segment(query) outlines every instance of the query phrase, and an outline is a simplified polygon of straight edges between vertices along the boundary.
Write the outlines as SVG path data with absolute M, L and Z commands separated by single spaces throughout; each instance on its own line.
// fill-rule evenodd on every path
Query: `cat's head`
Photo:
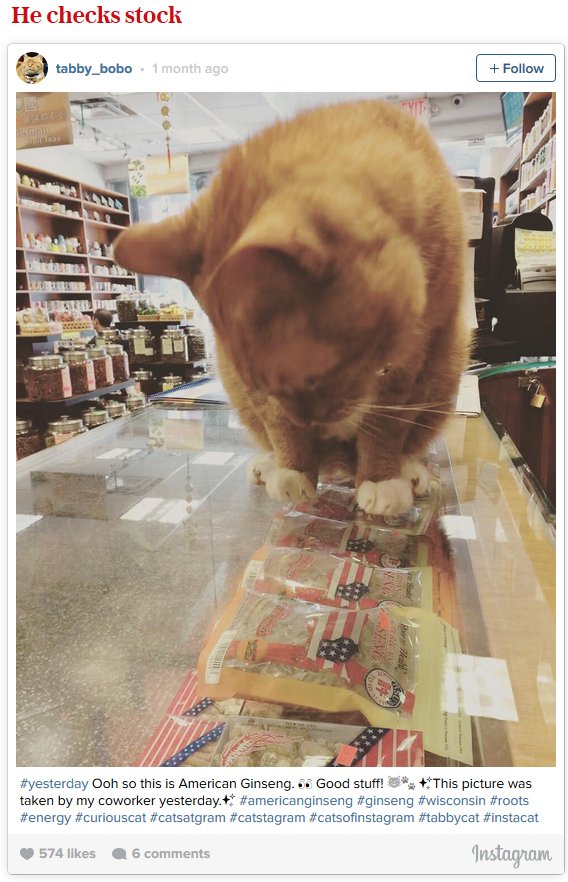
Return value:
M 300 425 L 344 419 L 359 402 L 376 399 L 376 377 L 387 365 L 399 363 L 402 350 L 407 361 L 409 346 L 425 306 L 425 282 L 422 262 L 415 241 L 384 218 L 384 230 L 379 227 L 365 241 L 365 230 L 356 234 L 341 217 L 332 220 L 305 201 L 289 195 L 268 199 L 233 240 L 222 231 L 233 229 L 217 203 L 209 218 L 199 201 L 188 214 L 153 225 L 140 225 L 122 234 L 115 244 L 115 258 L 133 271 L 182 278 L 190 287 L 211 320 L 223 348 L 247 387 L 277 397 L 292 421 Z
M 42 56 L 37 53 L 27 54 L 22 55 L 20 67 L 21 73 L 26 81 L 31 83 L 43 78 L 44 72 L 44 61 Z

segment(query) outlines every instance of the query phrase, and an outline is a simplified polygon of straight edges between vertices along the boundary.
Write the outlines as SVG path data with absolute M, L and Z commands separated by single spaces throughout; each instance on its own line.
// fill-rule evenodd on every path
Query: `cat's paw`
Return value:
M 314 499 L 316 495 L 315 487 L 307 474 L 291 469 L 275 468 L 268 473 L 266 480 L 266 489 L 270 497 L 283 502 L 292 503 Z
M 402 514 L 412 507 L 413 503 L 412 487 L 409 480 L 402 478 L 396 478 L 380 482 L 364 481 L 359 487 L 357 493 L 357 505 L 368 514 L 395 516 Z
M 276 466 L 273 452 L 258 453 L 250 459 L 247 465 L 247 476 L 250 482 L 257 485 L 262 485 L 266 484 L 267 476 Z
M 419 497 L 427 495 L 430 488 L 431 474 L 427 467 L 419 460 L 410 458 L 404 464 L 401 470 L 402 477 L 410 481 L 412 486 L 414 495 Z

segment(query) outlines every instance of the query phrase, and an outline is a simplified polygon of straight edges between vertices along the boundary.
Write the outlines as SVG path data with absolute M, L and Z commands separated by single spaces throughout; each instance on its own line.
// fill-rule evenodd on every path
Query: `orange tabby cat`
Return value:
M 115 259 L 137 272 L 180 278 L 188 284 L 210 318 L 216 333 L 219 370 L 231 401 L 262 448 L 272 454 L 259 459 L 252 473 L 274 498 L 289 501 L 312 497 L 322 462 L 338 444 L 356 453 L 357 502 L 366 512 L 395 515 L 411 507 L 414 493 L 427 489 L 427 472 L 418 460 L 449 409 L 467 358 L 468 334 L 463 321 L 462 297 L 465 242 L 459 195 L 450 174 L 426 128 L 395 107 L 375 100 L 319 108 L 268 128 L 228 153 L 210 186 L 186 214 L 154 225 L 139 225 L 122 234 L 115 244 Z

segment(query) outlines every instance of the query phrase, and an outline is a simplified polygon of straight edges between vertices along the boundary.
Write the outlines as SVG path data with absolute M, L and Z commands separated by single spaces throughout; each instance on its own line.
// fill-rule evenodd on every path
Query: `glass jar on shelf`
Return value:
M 100 388 L 110 386 L 114 383 L 114 377 L 112 360 L 105 347 L 98 346 L 88 350 L 89 354 L 93 361 L 96 384 L 96 388 Z
M 120 383 L 126 381 L 130 376 L 128 355 L 124 350 L 123 346 L 117 343 L 110 343 L 105 346 L 107 353 L 111 358 L 115 383 Z
M 193 362 L 205 359 L 206 357 L 205 340 L 203 333 L 195 326 L 191 325 L 185 328 L 185 332 L 188 343 L 188 360 Z
M 155 345 L 152 332 L 147 328 L 143 326 L 142 327 L 133 329 L 131 334 L 132 346 L 133 360 L 138 361 L 154 360 L 155 356 Z
M 126 292 L 116 297 L 116 303 L 117 317 L 119 322 L 136 322 L 139 298 L 134 292 Z
M 33 356 L 28 359 L 28 363 L 24 370 L 26 388 L 28 396 L 31 400 L 57 400 L 72 397 L 72 385 L 68 366 L 64 362 L 62 356 L 45 354 L 40 356 Z
M 182 328 L 166 328 L 161 336 L 161 349 L 162 359 L 165 361 L 187 362 L 189 359 L 188 338 Z
M 86 433 L 87 429 L 81 419 L 75 418 L 65 415 L 55 420 L 48 422 L 46 432 L 44 438 L 46 447 L 54 446 L 60 443 L 67 441 L 76 436 Z
M 138 370 L 133 372 L 131 376 L 135 381 L 139 390 L 146 395 L 150 395 L 157 391 L 157 384 L 151 371 L 147 370 Z
M 92 391 L 96 388 L 96 379 L 95 375 L 94 364 L 87 351 L 75 350 L 69 350 L 62 353 L 63 359 L 68 366 L 70 374 L 73 395 L 83 394 Z
M 42 443 L 39 432 L 33 425 L 31 420 L 16 418 L 16 458 L 19 460 L 38 451 L 42 448 Z

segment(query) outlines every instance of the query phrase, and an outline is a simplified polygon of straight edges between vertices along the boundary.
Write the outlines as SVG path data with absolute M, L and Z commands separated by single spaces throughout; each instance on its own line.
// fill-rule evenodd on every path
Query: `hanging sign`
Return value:
M 69 93 L 35 93 L 17 93 L 16 100 L 16 125 L 17 149 L 58 146 L 73 143 L 73 137 L 69 98 Z
M 189 193 L 189 165 L 187 153 L 169 156 L 152 156 L 131 160 L 128 167 L 129 175 L 130 192 L 133 197 L 139 197 L 183 193 Z

